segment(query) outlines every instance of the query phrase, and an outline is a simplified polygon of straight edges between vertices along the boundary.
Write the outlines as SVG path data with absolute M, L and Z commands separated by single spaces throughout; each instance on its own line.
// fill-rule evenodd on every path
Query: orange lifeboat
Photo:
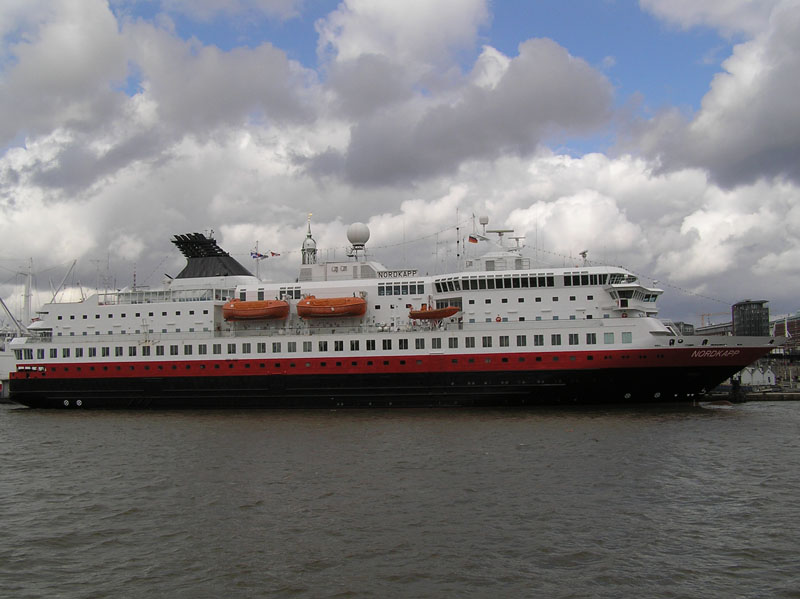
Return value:
M 302 318 L 350 317 L 362 316 L 366 311 L 366 300 L 360 297 L 317 298 L 312 295 L 305 298 L 297 303 L 297 314 Z
M 411 310 L 409 313 L 409 318 L 414 319 L 419 319 L 436 320 L 451 317 L 460 311 L 459 307 L 451 306 L 435 309 L 429 309 L 427 304 L 422 304 L 421 310 Z
M 223 305 L 223 317 L 226 321 L 275 319 L 286 318 L 289 312 L 289 306 L 288 302 L 281 300 L 263 300 L 245 301 L 236 299 L 232 299 Z

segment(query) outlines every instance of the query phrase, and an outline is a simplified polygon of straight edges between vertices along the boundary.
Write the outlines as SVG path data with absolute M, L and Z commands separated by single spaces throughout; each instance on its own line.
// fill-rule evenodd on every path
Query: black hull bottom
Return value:
M 664 368 L 609 369 L 589 371 L 430 373 L 284 376 L 278 375 L 211 377 L 23 379 L 13 380 L 11 386 L 11 400 L 34 408 L 105 409 L 135 409 L 318 408 L 417 407 L 512 407 L 517 406 L 675 402 L 690 399 L 710 390 L 737 371 L 739 367 L 721 366 L 698 369 Z

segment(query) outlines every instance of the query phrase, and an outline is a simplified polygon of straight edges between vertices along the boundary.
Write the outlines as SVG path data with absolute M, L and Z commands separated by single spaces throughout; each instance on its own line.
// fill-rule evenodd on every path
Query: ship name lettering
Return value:
M 377 274 L 379 278 L 411 277 L 416 276 L 418 271 L 417 269 L 413 269 L 409 270 L 405 270 L 383 271 L 378 271 Z
M 696 350 L 692 353 L 691 357 L 696 358 L 706 358 L 729 357 L 737 356 L 740 352 L 740 350 L 730 349 L 732 350 Z

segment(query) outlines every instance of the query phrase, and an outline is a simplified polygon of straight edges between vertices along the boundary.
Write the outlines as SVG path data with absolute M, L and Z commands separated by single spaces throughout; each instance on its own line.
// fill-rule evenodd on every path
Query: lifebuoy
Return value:
M 622 316 L 622 318 L 627 318 L 628 314 L 627 316 L 627 313 L 623 313 Z
M 498 315 L 496 318 L 496 322 L 501 322 L 501 317 Z

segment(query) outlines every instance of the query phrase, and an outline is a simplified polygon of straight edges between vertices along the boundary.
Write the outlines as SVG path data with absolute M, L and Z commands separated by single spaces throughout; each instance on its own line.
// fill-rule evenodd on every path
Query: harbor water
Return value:
M 760 402 L 728 406 L 633 407 L 581 409 L 489 410 L 116 412 L 44 411 L 0 405 L 0 597 L 31 598 L 172 597 L 494 597 L 800 597 L 800 403 Z

